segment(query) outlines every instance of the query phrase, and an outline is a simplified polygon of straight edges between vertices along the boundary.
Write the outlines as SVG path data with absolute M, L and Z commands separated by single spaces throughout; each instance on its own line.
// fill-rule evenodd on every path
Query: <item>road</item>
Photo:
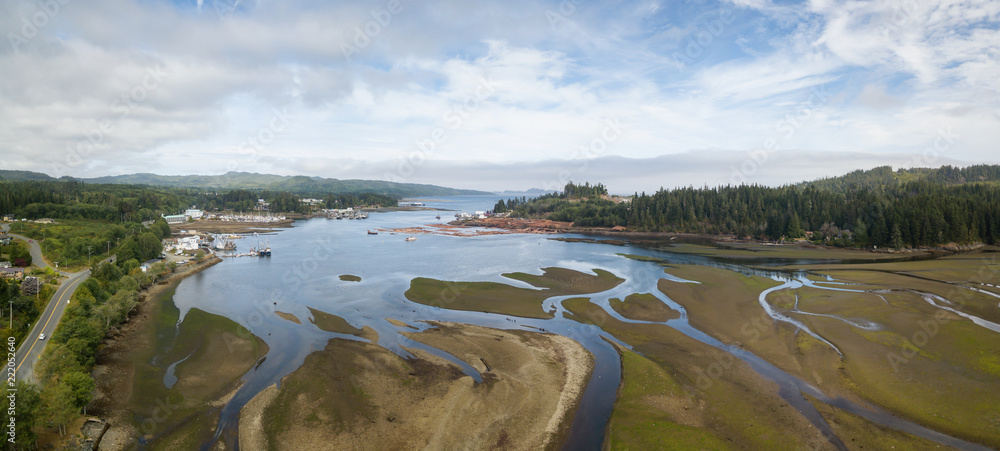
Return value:
M 18 379 L 27 382 L 35 382 L 34 375 L 35 365 L 44 350 L 45 344 L 49 341 L 66 309 L 68 302 L 76 288 L 89 277 L 90 271 L 86 270 L 78 273 L 67 273 L 68 278 L 62 282 L 36 323 L 18 349 L 16 355 L 16 375 Z M 43 333 L 47 337 L 43 340 L 39 340 L 39 336 Z
M 59 273 L 67 277 L 61 284 L 32 328 L 16 352 L 16 377 L 20 380 L 27 382 L 35 382 L 34 375 L 35 365 L 44 350 L 45 345 L 53 334 L 66 309 L 68 301 L 77 287 L 90 276 L 90 269 L 75 273 Z M 7 233 L 11 236 L 29 243 L 33 264 L 45 269 L 48 265 L 42 257 L 40 246 L 38 242 L 17 234 Z M 0 230 L 7 232 L 10 228 L 9 224 L 0 224 Z M 39 335 L 45 333 L 46 340 L 39 340 Z
M 8 235 L 20 240 L 24 241 L 29 244 L 30 252 L 33 264 L 43 269 L 50 266 L 43 257 L 38 241 L 24 236 L 12 233 L 8 233 Z M 10 229 L 10 224 L 0 224 L 0 230 L 7 233 Z

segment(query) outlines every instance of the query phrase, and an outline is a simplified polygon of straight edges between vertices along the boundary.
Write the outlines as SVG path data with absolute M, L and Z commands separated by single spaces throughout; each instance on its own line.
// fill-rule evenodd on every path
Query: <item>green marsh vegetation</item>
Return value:
M 554 296 L 601 292 L 612 288 L 625 281 L 613 274 L 603 270 L 595 269 L 595 275 L 562 268 L 543 268 L 543 274 L 509 273 L 502 276 L 515 280 L 519 280 L 541 289 L 531 289 L 493 282 L 454 282 L 423 278 L 417 278 L 411 281 L 410 288 L 404 293 L 408 300 L 422 304 L 458 310 L 483 311 L 532 318 L 553 318 L 552 314 L 542 310 L 542 302 L 549 297 Z

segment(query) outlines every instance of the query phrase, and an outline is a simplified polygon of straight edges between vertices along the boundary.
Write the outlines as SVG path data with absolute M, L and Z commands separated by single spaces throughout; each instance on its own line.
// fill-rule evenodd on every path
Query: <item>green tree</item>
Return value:
M 84 372 L 73 372 L 63 376 L 62 381 L 68 388 L 71 395 L 71 403 L 84 414 L 86 414 L 86 407 L 93 398 L 95 386 L 96 386 L 94 379 Z
M 895 223 L 893 226 L 891 238 L 890 243 L 891 247 L 895 249 L 903 249 L 904 243 L 902 237 L 901 230 L 898 223 Z
M 790 238 L 799 238 L 805 235 L 804 231 L 802 228 L 801 221 L 797 213 L 793 213 L 791 218 L 788 223 L 787 228 L 786 236 Z
M 160 234 L 163 238 L 167 238 L 173 235 L 168 223 L 164 220 L 166 219 L 160 218 L 156 220 L 153 226 L 159 228 L 161 232 Z
M 856 245 L 861 246 L 867 246 L 869 243 L 869 238 L 867 225 L 859 217 L 855 222 L 853 233 L 853 239 Z
M 157 257 L 163 252 L 163 247 L 160 239 L 150 232 L 145 232 L 139 236 L 139 250 L 143 260 L 149 260 Z
M 142 259 L 142 255 L 136 242 L 133 237 L 129 237 L 122 242 L 117 251 L 117 261 L 122 261 L 126 262 L 133 259 L 138 260 Z
M 45 350 L 36 370 L 36 375 L 40 382 L 50 382 L 57 379 L 60 375 L 72 372 L 78 372 L 83 370 L 75 354 L 68 349 L 63 343 L 52 343 L 46 346 Z
M 14 387 L 16 398 L 16 407 L 13 420 L 17 426 L 17 448 L 30 449 L 34 447 L 37 437 L 33 428 L 38 424 L 41 411 L 41 401 L 39 389 L 33 384 L 29 384 L 19 380 Z M 4 426 L 11 423 L 8 408 L 0 409 L 0 421 Z M 7 449 L 16 449 L 9 445 Z
M 66 431 L 66 424 L 73 420 L 77 414 L 77 409 L 74 403 L 74 395 L 70 386 L 57 380 L 56 382 L 45 385 L 40 394 L 41 408 L 41 420 L 57 425 L 60 435 L 65 435 Z

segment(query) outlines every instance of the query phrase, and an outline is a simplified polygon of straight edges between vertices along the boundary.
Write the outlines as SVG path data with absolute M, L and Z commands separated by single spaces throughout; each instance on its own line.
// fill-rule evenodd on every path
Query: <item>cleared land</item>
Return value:
M 521 331 L 506 331 L 453 323 L 433 323 L 436 328 L 406 336 L 449 352 L 481 371 L 485 382 L 477 384 L 448 361 L 411 349 L 418 358 L 407 360 L 373 344 L 338 339 L 330 340 L 325 350 L 309 355 L 303 365 L 283 380 L 280 389 L 272 387 L 258 395 L 241 411 L 241 444 L 251 449 L 468 449 L 537 449 L 556 445 L 562 436 L 592 368 L 592 357 L 574 341 L 559 336 Z

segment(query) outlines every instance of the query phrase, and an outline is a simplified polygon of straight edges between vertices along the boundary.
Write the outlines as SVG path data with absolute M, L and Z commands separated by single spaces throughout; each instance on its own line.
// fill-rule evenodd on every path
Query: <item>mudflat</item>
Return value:
M 434 327 L 423 332 L 405 333 L 407 337 L 448 352 L 477 369 L 484 379 L 478 384 L 451 362 L 416 349 L 409 350 L 415 357 L 406 360 L 375 344 L 332 338 L 324 350 L 309 355 L 301 367 L 282 380 L 281 388 L 272 387 L 257 395 L 240 413 L 240 443 L 248 449 L 468 449 L 541 449 L 555 447 L 564 436 L 593 366 L 593 357 L 578 343 L 562 336 L 522 331 L 506 331 L 471 325 L 433 322 Z
M 197 448 L 211 439 L 221 408 L 240 385 L 239 379 L 269 350 L 265 343 L 231 320 L 192 308 L 178 328 L 179 313 L 172 300 L 174 291 L 181 278 L 212 265 L 211 261 L 176 274 L 166 285 L 155 285 L 145 293 L 146 301 L 139 304 L 138 313 L 105 343 L 93 372 L 97 387 L 91 413 L 107 418 L 111 426 L 101 443 L 101 449 L 134 449 L 142 437 L 152 449 L 188 449 Z

